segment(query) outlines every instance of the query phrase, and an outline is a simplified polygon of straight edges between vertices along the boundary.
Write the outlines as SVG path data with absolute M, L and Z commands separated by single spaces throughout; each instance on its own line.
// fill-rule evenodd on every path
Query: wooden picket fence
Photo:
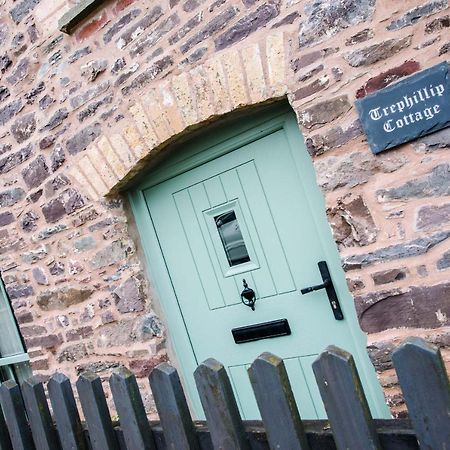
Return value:
M 53 418 L 50 412 L 43 385 L 34 377 L 23 383 L 21 389 L 14 381 L 7 381 L 0 386 L 0 450 L 141 450 L 170 449 L 175 450 L 202 449 L 245 450 L 282 449 L 286 450 L 341 449 L 364 450 L 387 449 L 398 450 L 413 449 L 442 450 L 450 449 L 450 384 L 439 350 L 419 338 L 410 338 L 393 353 L 393 360 L 409 412 L 410 420 L 373 420 L 351 355 L 336 347 L 328 347 L 312 365 L 329 421 L 302 421 L 295 402 L 283 361 L 272 354 L 266 353 L 257 358 L 249 369 L 249 375 L 263 421 L 242 422 L 227 374 L 222 364 L 211 358 L 198 367 L 194 375 L 207 421 L 193 423 L 177 372 L 169 364 L 161 364 L 150 375 L 150 383 L 161 421 L 149 424 L 135 378 L 129 370 L 121 369 L 114 373 L 109 381 L 120 422 L 115 423 L 111 420 L 100 378 L 91 372 L 81 375 L 76 384 L 86 423 L 81 422 L 69 378 L 61 374 L 55 374 L 48 383 L 47 388 L 53 411 Z

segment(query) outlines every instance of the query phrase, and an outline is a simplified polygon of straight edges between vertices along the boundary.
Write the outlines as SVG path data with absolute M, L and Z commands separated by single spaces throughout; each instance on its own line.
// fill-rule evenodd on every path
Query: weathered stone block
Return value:
M 119 240 L 113 242 L 101 251 L 97 252 L 91 260 L 90 264 L 93 269 L 98 269 L 109 266 L 121 261 L 129 256 L 133 251 L 133 249 L 129 242 L 126 242 Z
M 100 136 L 102 128 L 100 123 L 95 123 L 88 126 L 80 131 L 71 138 L 67 140 L 66 144 L 66 148 L 69 154 L 73 155 L 85 150 L 88 146 L 91 143 L 98 137 Z
M 42 285 L 48 285 L 49 283 L 47 275 L 46 275 L 44 270 L 40 267 L 35 267 L 37 268 L 33 268 L 32 273 L 35 280 L 37 284 Z
M 37 6 L 40 2 L 40 0 L 23 0 L 16 4 L 10 11 L 11 17 L 16 24 L 18 24 Z
M 31 296 L 34 295 L 34 290 L 32 286 L 30 285 L 19 285 L 15 284 L 17 285 L 9 285 L 5 286 L 7 292 L 10 299 L 10 300 L 14 300 L 20 298 L 26 298 Z
M 48 349 L 56 347 L 62 344 L 63 340 L 61 335 L 50 334 L 52 335 L 43 336 L 41 337 L 27 338 L 25 341 L 28 348 L 38 347 L 42 347 Z
M 448 8 L 448 0 L 433 0 L 426 3 L 415 8 L 410 10 L 399 18 L 391 22 L 386 28 L 388 31 L 392 31 L 400 29 L 408 26 L 412 26 L 420 20 L 444 9 Z
M 308 2 L 305 6 L 305 19 L 300 25 L 300 30 L 299 41 L 300 47 L 311 46 L 330 38 L 350 26 L 356 25 L 371 18 L 375 9 L 375 0 L 364 0 L 360 1 L 348 0 L 343 0 L 338 2 L 331 0 L 317 0 Z
M 74 242 L 74 247 L 76 250 L 81 252 L 86 251 L 92 249 L 96 247 L 96 243 L 93 237 L 91 236 L 84 236 Z
M 422 255 L 426 253 L 432 248 L 444 241 L 450 237 L 450 231 L 442 231 L 429 236 L 419 238 L 399 244 L 393 245 L 376 250 L 367 254 L 355 255 L 348 256 L 343 258 L 343 266 L 345 270 L 358 269 L 374 263 Z
M 0 86 L 0 102 L 2 102 L 7 98 L 10 96 L 10 92 L 8 88 L 9 87 L 4 86 Z
M 412 41 L 412 35 L 401 38 L 396 38 L 384 41 L 383 42 L 359 49 L 344 55 L 344 58 L 350 66 L 355 67 L 370 65 L 382 60 L 386 59 L 396 54 L 401 50 L 410 46 Z
M 159 364 L 163 363 L 168 361 L 168 358 L 166 354 L 162 354 L 160 355 L 156 355 L 149 359 L 132 359 L 130 362 L 130 369 L 134 374 L 138 378 L 147 378 L 152 370 Z
M 32 152 L 32 145 L 30 144 L 25 147 L 14 153 L 8 155 L 0 159 L 0 174 L 6 173 L 10 171 L 21 164 L 25 161 L 31 156 Z
M 23 59 L 19 61 L 15 68 L 14 72 L 6 79 L 10 85 L 15 85 L 26 78 L 28 74 L 30 64 L 30 60 L 27 58 L 23 58 Z
M 58 363 L 69 362 L 76 362 L 88 356 L 88 351 L 86 345 L 83 343 L 79 343 L 66 346 L 58 353 L 57 359 Z
M 408 273 L 408 269 L 405 267 L 401 267 L 403 268 L 398 268 L 379 271 L 372 274 L 371 275 L 375 285 L 381 285 L 391 283 L 405 279 Z
M 347 95 L 343 95 L 326 101 L 320 102 L 302 111 L 299 115 L 299 123 L 309 129 L 331 122 L 346 113 L 352 108 Z
M 81 76 L 85 78 L 89 81 L 92 82 L 107 69 L 108 61 L 104 59 L 99 59 L 91 61 L 84 65 L 80 68 L 81 72 Z
M 431 286 L 414 286 L 406 290 L 396 290 L 355 297 L 355 301 L 362 329 L 367 332 L 374 333 L 393 328 L 436 328 L 450 325 L 450 303 L 448 299 L 450 295 L 450 282 Z
M 42 310 L 46 311 L 63 310 L 75 304 L 81 303 L 90 298 L 93 293 L 95 292 L 93 288 L 82 286 L 65 286 L 60 288 L 45 291 L 39 294 L 37 298 L 37 304 Z
M 416 226 L 419 230 L 425 229 L 436 228 L 442 228 L 450 222 L 450 203 L 440 205 L 436 205 L 424 206 L 419 209 L 417 213 Z
M 65 108 L 60 108 L 62 109 L 57 110 L 42 129 L 41 130 L 41 131 L 45 130 L 50 131 L 62 124 L 64 120 L 68 117 L 69 114 L 67 109 Z
M 107 30 L 103 36 L 103 42 L 106 44 L 110 42 L 116 34 L 117 34 L 126 26 L 130 23 L 136 18 L 140 15 L 141 11 L 140 9 L 133 9 L 124 15 Z
M 434 33 L 446 28 L 450 27 L 450 16 L 446 15 L 433 20 L 425 25 L 425 33 Z
M 374 37 L 374 32 L 371 28 L 366 28 L 356 33 L 350 37 L 346 39 L 345 44 L 347 46 L 349 46 L 361 43 L 371 39 Z
M 40 186 L 45 179 L 49 176 L 49 172 L 44 155 L 39 155 L 36 159 L 29 164 L 29 166 L 22 171 L 22 176 L 29 189 Z
M 372 216 L 363 199 L 360 195 L 353 194 L 349 194 L 338 200 L 336 206 L 328 210 L 327 213 L 333 232 L 334 237 L 337 243 L 345 247 L 360 246 L 368 245 L 376 241 L 377 235 L 377 229 L 373 220 Z
M 441 258 L 440 257 L 436 263 L 436 266 L 438 270 L 448 269 L 450 266 L 450 251 L 448 251 L 444 253 Z
M 267 25 L 267 23 L 279 15 L 280 11 L 280 0 L 271 0 L 264 3 L 253 12 L 239 20 L 237 23 L 228 30 L 216 38 L 214 42 L 216 50 L 221 50 L 230 46 L 239 41 L 244 39 L 257 30 Z
M 444 163 L 433 168 L 430 174 L 410 181 L 396 188 L 383 189 L 376 191 L 377 197 L 379 202 L 398 200 L 403 200 L 413 198 L 420 198 L 445 196 L 450 194 L 450 164 Z
M 371 93 L 381 89 L 406 76 L 410 75 L 414 73 L 420 69 L 420 64 L 414 60 L 410 60 L 405 62 L 401 65 L 388 70 L 376 76 L 369 79 L 356 93 L 356 98 L 360 99 Z
M 0 227 L 6 226 L 14 222 L 15 221 L 15 217 L 14 216 L 11 212 L 7 211 L 7 212 L 0 213 Z
M 136 277 L 132 276 L 113 291 L 113 296 L 114 294 L 117 309 L 122 313 L 135 312 L 144 310 L 145 302 L 145 295 L 143 291 L 143 285 L 142 281 Z
M 4 125 L 13 118 L 16 114 L 18 112 L 22 109 L 22 101 L 20 100 L 16 100 L 6 105 L 6 106 L 0 109 L 0 126 Z

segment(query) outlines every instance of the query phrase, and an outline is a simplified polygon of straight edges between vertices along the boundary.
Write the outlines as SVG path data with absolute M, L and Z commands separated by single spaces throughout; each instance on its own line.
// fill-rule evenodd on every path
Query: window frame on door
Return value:
M 4 314 L 0 320 L 0 324 L 8 325 L 0 327 L 0 340 L 15 349 L 6 355 L 2 356 L 2 346 L 0 343 L 0 383 L 10 379 L 19 383 L 31 376 L 31 370 L 29 362 L 30 358 L 26 351 L 24 343 L 5 288 L 0 275 L 0 314 Z M 11 334 L 2 332 L 1 329 L 6 330 L 14 330 Z

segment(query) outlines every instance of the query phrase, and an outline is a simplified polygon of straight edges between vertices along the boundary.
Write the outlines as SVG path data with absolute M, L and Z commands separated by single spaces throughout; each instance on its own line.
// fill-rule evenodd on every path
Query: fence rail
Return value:
M 92 373 L 83 373 L 75 383 L 86 422 L 81 422 L 70 381 L 65 375 L 59 373 L 54 375 L 46 385 L 53 412 L 52 418 L 43 385 L 35 376 L 22 384 L 21 389 L 14 381 L 7 381 L 0 386 L 0 450 L 189 450 L 221 449 L 226 450 L 315 450 L 341 449 L 358 450 L 406 450 L 411 449 L 450 450 L 450 384 L 439 349 L 418 338 L 410 338 L 393 353 L 393 360 L 408 409 L 410 419 L 374 420 L 371 416 L 352 356 L 337 347 L 328 347 L 312 365 L 329 421 L 301 420 L 283 361 L 275 355 L 264 353 L 254 361 L 249 370 L 250 379 L 263 421 L 242 421 L 225 367 L 214 359 L 205 360 L 196 370 L 194 376 L 207 421 L 193 423 L 177 371 L 165 362 L 154 369 L 149 378 L 160 419 L 159 423 L 149 423 L 135 377 L 128 369 L 121 368 L 112 375 L 109 382 L 120 421 L 116 423 L 111 420 L 100 378 Z

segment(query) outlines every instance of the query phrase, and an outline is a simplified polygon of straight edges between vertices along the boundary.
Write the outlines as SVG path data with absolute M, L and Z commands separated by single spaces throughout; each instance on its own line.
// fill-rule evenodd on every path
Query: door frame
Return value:
M 153 285 L 168 333 L 168 340 L 175 357 L 175 365 L 179 366 L 179 371 L 195 416 L 202 418 L 203 414 L 199 398 L 193 382 L 187 382 L 186 377 L 191 376 L 201 361 L 196 361 L 193 348 L 169 273 L 144 194 L 145 190 L 217 158 L 276 131 L 284 129 L 291 150 L 299 149 L 298 153 L 291 151 L 302 188 L 311 183 L 317 184 L 314 167 L 310 155 L 306 154 L 310 167 L 306 170 L 300 170 L 305 163 L 305 157 L 300 154 L 302 150 L 307 153 L 302 134 L 296 121 L 292 120 L 294 113 L 288 103 L 284 102 L 249 114 L 243 119 L 232 125 L 226 124 L 208 132 L 186 144 L 181 144 L 182 150 L 174 154 L 154 169 L 144 174 L 145 178 L 140 181 L 127 193 L 135 219 L 145 257 L 149 278 Z M 349 298 L 341 300 L 344 315 L 350 328 L 350 334 L 358 352 L 366 347 L 366 335 L 361 331 L 351 295 L 348 291 L 342 267 L 332 263 L 337 259 L 330 252 L 330 240 L 321 236 L 321 242 L 324 252 L 331 264 L 330 270 L 343 272 L 336 277 L 336 282 L 346 284 L 339 291 L 348 293 Z M 326 210 L 324 196 L 318 187 L 321 199 L 307 196 L 313 220 L 317 224 L 319 210 L 321 215 Z M 358 355 L 362 361 L 368 356 Z M 336 245 L 330 232 L 331 241 Z M 364 372 L 366 366 L 362 364 Z M 336 246 L 335 252 L 339 253 Z

